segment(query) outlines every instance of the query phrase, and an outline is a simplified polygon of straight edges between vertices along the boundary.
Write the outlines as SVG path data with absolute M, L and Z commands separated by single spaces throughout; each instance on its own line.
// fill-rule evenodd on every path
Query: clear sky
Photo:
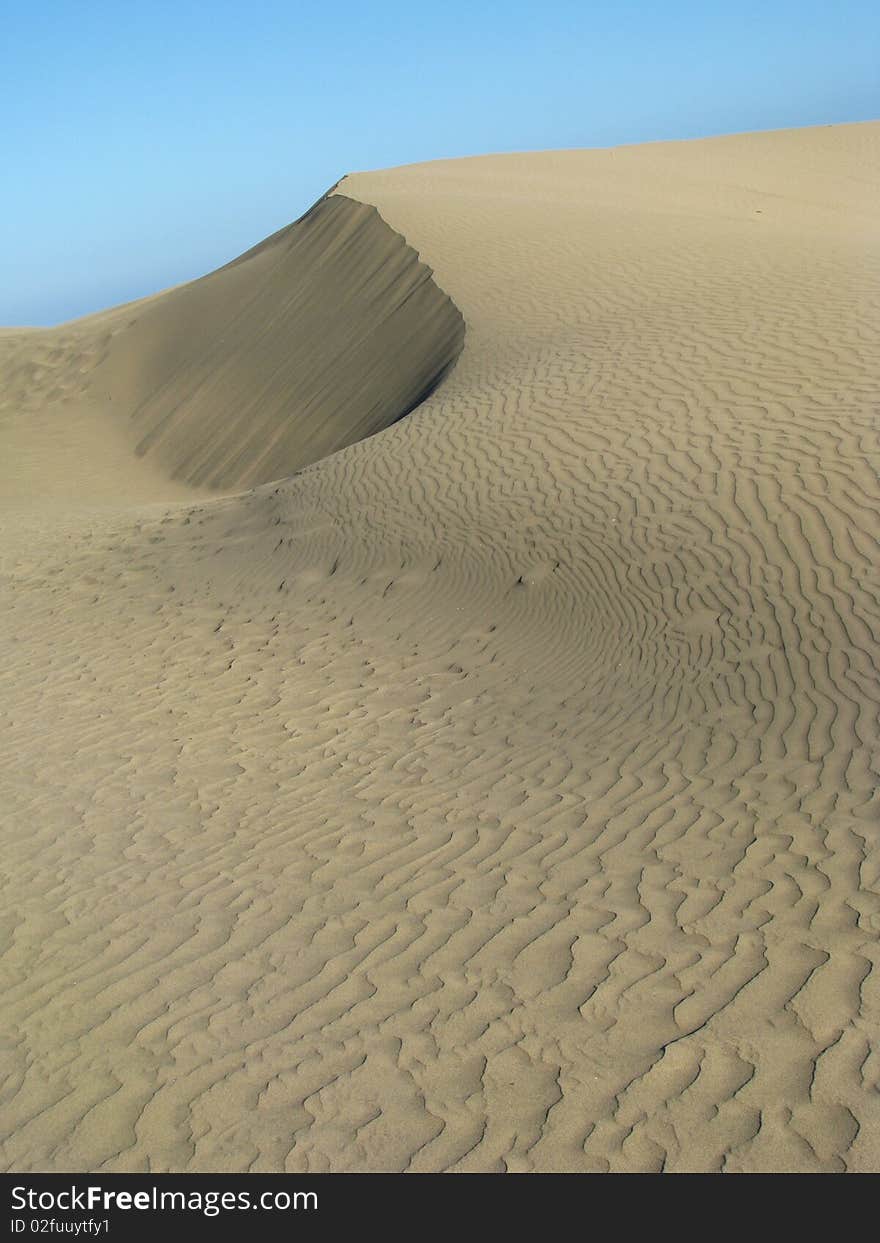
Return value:
M 581 147 L 880 118 L 880 4 L 866 0 L 656 0 L 436 1 L 253 0 L 252 4 L 195 0 L 1 0 L 0 5 L 0 324 L 49 324 L 155 291 L 216 267 L 294 218 L 345 172 L 452 156 L 529 149 Z

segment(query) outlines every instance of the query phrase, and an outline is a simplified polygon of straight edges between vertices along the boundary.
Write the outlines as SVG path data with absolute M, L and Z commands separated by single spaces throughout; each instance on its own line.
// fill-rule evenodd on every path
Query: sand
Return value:
M 2 1166 L 17 1171 L 861 1171 L 880 1168 L 877 453 L 880 123 L 632 147 L 453 160 L 346 177 L 305 219 L 203 281 L 56 329 L 0 332 L 1 827 L 4 859 Z

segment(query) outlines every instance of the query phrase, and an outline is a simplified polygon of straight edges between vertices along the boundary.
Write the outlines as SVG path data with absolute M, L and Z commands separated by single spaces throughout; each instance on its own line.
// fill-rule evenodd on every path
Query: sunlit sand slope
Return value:
M 3 1164 L 16 1170 L 867 1170 L 880 1166 L 880 840 L 877 827 L 878 691 L 877 399 L 880 386 L 880 125 L 860 125 L 621 149 L 458 160 L 345 178 L 344 198 L 369 204 L 428 262 L 469 326 L 456 368 L 411 416 L 284 480 L 232 496 L 168 502 L 160 467 L 201 484 L 257 468 L 259 442 L 188 458 L 187 410 L 212 411 L 190 387 L 167 395 L 168 437 L 127 468 L 136 499 L 91 510 L 21 499 L 3 515 L 0 795 L 5 876 Z M 12 340 L 19 387 L 31 349 L 43 351 L 21 407 L 9 406 L 1 427 L 22 446 L 37 410 L 44 453 L 68 409 L 84 410 L 151 327 L 142 303 L 102 356 L 74 365 L 69 325 L 52 335 Z M 163 426 L 148 381 L 137 404 L 115 395 L 108 425 Z M 181 370 L 214 392 L 208 361 Z M 87 365 L 87 394 L 57 378 Z M 228 385 L 259 421 L 256 390 Z

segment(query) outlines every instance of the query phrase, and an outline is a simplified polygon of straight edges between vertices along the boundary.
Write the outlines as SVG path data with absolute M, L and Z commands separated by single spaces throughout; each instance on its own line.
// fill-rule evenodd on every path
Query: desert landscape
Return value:
M 304 217 L 206 278 L 59 327 L 0 330 L 2 995 L 2 1168 L 17 1171 L 384 1171 L 437 1172 L 864 1171 L 880 1169 L 880 834 L 878 830 L 878 394 L 880 382 L 880 122 L 621 147 L 455 159 L 345 176 Z

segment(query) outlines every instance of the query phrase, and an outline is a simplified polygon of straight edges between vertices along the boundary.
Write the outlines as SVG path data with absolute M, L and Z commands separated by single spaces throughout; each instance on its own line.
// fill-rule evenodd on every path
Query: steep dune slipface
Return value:
M 52 329 L 0 329 L 0 422 L 5 452 L 0 503 L 3 508 L 59 502 L 85 507 L 120 500 L 174 499 L 213 490 L 233 491 L 285 476 L 403 418 L 441 382 L 460 354 L 465 333 L 463 317 L 407 242 L 381 219 L 375 208 L 337 194 L 323 197 L 308 213 L 222 268 L 192 283 Z
M 866 1170 L 880 1165 L 878 736 L 877 426 L 880 127 L 872 124 L 623 149 L 456 160 L 346 178 L 345 196 L 368 202 L 428 260 L 469 324 L 464 350 L 449 378 L 409 417 L 275 484 L 199 502 L 9 522 L 2 552 L 3 625 L 13 659 L 0 666 L 6 749 L 0 767 L 10 917 L 3 992 L 10 1023 L 2 1159 L 14 1169 L 495 1170 Z M 211 420 L 212 368 L 171 360 L 168 319 L 122 364 L 125 327 L 86 376 L 95 401 L 143 365 L 141 438 L 169 414 L 167 467 L 210 479 L 189 441 L 187 409 Z M 245 319 L 260 251 L 209 280 L 243 282 Z M 41 338 L 38 372 L 66 367 L 67 349 Z M 225 469 L 260 456 L 247 441 L 211 460 Z M 162 462 L 162 435 L 135 468 Z M 179 373 L 181 403 L 156 385 Z M 31 375 L 19 340 L 15 375 Z
M 385 225 L 375 209 L 339 195 L 322 199 L 308 214 L 219 271 L 168 293 L 144 310 L 95 378 L 96 392 L 107 392 L 131 414 L 138 454 L 154 455 L 172 478 L 194 485 L 233 490 L 285 476 L 393 423 L 411 410 L 438 384 L 461 350 L 464 328 L 462 317 L 403 238 Z

